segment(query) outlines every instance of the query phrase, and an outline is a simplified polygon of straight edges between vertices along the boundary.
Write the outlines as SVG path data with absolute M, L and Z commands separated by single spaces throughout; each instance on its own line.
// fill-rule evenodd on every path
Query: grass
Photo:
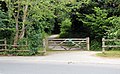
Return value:
M 0 51 L 0 56 L 44 56 L 45 54 L 45 52 L 43 51 L 39 51 L 36 53 L 29 51 Z
M 105 53 L 101 53 L 95 54 L 98 56 L 102 57 L 115 58 L 120 58 L 120 51 L 105 51 Z

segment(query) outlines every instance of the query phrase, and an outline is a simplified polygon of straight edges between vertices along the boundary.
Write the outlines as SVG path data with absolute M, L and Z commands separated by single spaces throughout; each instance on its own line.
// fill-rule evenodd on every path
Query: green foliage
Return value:
M 90 50 L 95 51 L 101 51 L 102 47 L 100 46 L 102 45 L 101 42 L 94 40 L 93 39 L 90 43 Z
M 54 8 L 53 10 L 54 5 L 53 7 L 51 3 L 50 5 L 50 1 L 43 1 L 45 0 L 38 2 L 40 0 L 36 1 L 38 0 L 34 1 L 36 3 L 32 3 L 29 11 L 29 17 L 28 15 L 30 24 L 33 23 L 34 25 L 34 23 L 39 25 L 41 27 L 42 31 L 46 28 L 50 30 L 48 31 L 51 31 L 53 27 L 54 23 L 54 19 L 52 18 L 56 17 L 54 15 Z
M 119 38 L 120 34 L 119 35 L 120 28 L 120 24 L 119 26 L 120 22 L 120 17 L 113 16 L 112 18 L 113 19 L 109 21 L 114 25 L 107 31 L 107 37 L 110 38 Z
M 29 29 L 28 34 L 28 39 L 29 37 L 28 41 L 29 45 L 28 43 L 29 49 L 29 51 L 30 49 L 32 53 L 35 54 L 37 53 L 39 48 L 42 47 L 42 40 L 41 36 L 42 38 L 40 29 L 35 30 L 35 28 L 31 29 Z
M 9 21 L 8 18 L 7 14 L 4 12 L 0 10 L 0 28 L 6 28 L 6 25 L 5 24 Z
M 14 32 L 15 32 L 13 28 L 12 29 L 12 24 L 11 26 L 10 21 L 7 13 L 6 13 L 1 10 L 0 11 L 0 39 L 8 38 L 7 39 L 9 44 L 10 42 L 11 44 L 11 40 L 13 40 L 12 36 L 14 36 Z
M 0 52 L 0 57 L 1 55 L 4 56 L 32 56 L 32 54 L 28 51 L 23 51 L 19 52 L 14 50 L 19 50 L 17 49 L 13 48 L 15 49 L 11 49 L 14 51 L 8 51 Z
M 26 42 L 29 40 L 27 38 L 23 38 L 18 41 L 18 45 L 26 45 Z
M 112 19 L 108 18 L 107 17 L 107 11 L 106 10 L 102 10 L 99 8 L 96 7 L 93 9 L 95 13 L 87 15 L 84 16 L 86 16 L 84 21 L 83 22 L 84 24 L 91 28 L 91 35 L 92 37 L 90 38 L 95 38 L 100 39 L 104 36 L 106 35 L 107 30 L 109 30 L 112 25 L 109 24 L 111 24 L 110 21 Z M 98 30 L 98 28 L 99 28 L 99 29 Z
M 61 28 L 60 32 L 61 30 L 60 37 L 69 37 L 69 33 L 71 28 L 71 24 L 72 24 L 70 19 L 66 19 L 66 20 L 62 22 Z
M 44 36 L 45 34 L 44 29 L 46 29 L 46 27 L 49 31 L 50 32 L 53 28 L 54 23 L 54 19 L 53 18 L 55 17 L 53 11 L 53 7 L 50 3 L 50 1 L 44 1 L 44 0 L 39 2 L 36 0 L 35 2 L 34 0 L 32 4 L 31 2 L 31 4 L 28 17 L 29 25 L 27 30 L 28 40 L 29 51 L 30 49 L 32 54 L 37 54 L 40 49 L 42 46 L 42 39 L 46 36 Z
M 49 33 L 50 34 L 53 30 L 58 31 L 59 29 L 59 27 L 56 28 L 55 25 L 61 26 L 60 27 L 60 37 L 90 37 L 92 41 L 91 42 L 91 49 L 94 50 L 99 50 L 101 46 L 101 39 L 102 37 L 111 38 L 120 38 L 120 1 L 118 0 L 19 0 L 20 2 L 20 11 L 18 19 L 19 29 L 21 31 L 23 23 L 25 24 L 25 35 L 23 39 L 19 40 L 18 39 L 18 44 L 24 44 L 27 39 L 28 43 L 29 47 L 28 47 L 32 54 L 36 54 L 38 51 L 39 50 L 43 50 L 39 48 L 42 48 L 42 39 L 45 38 L 45 32 Z M 13 39 L 16 32 L 15 29 L 15 21 L 14 15 L 17 15 L 18 9 L 18 0 L 5 0 L 5 1 L 7 5 L 5 6 L 0 7 L 0 39 L 7 38 L 9 44 L 10 42 L 11 46 L 13 43 Z M 25 22 L 23 22 L 23 15 L 24 13 L 25 5 L 28 5 L 28 10 L 27 10 Z M 2 10 L 6 10 L 7 11 L 2 11 Z M 17 38 L 20 39 L 20 38 L 21 37 Z

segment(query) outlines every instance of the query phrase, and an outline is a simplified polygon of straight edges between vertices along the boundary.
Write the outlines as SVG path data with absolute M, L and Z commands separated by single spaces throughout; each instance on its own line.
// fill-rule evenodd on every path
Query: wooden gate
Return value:
M 46 49 L 49 49 L 50 45 L 52 48 L 56 48 L 56 50 L 58 46 L 59 46 L 64 49 L 66 50 L 70 50 L 74 48 L 82 49 L 87 50 L 91 49 L 89 47 L 89 37 L 86 38 L 66 38 L 62 39 L 64 38 L 58 39 L 46 39 L 44 43 Z

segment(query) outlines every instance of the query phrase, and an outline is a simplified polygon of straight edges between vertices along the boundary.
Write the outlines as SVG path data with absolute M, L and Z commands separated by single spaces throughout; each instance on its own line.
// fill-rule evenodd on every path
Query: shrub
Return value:
M 62 22 L 60 32 L 61 30 L 60 35 L 60 37 L 69 37 L 69 34 L 71 26 L 72 23 L 71 23 L 70 19 L 66 19 Z
M 90 44 L 90 49 L 96 51 L 101 51 L 102 47 L 101 45 L 102 45 L 100 41 L 92 40 Z

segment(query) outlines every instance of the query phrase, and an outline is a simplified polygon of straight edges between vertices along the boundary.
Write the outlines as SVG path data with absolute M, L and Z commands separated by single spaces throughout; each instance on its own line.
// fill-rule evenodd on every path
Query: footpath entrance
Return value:
M 85 38 L 63 38 L 53 39 L 47 38 L 49 39 L 44 40 L 44 45 L 46 49 L 60 49 L 61 48 L 65 50 L 72 50 L 76 49 L 83 50 L 90 50 L 90 46 L 89 48 L 90 44 L 89 41 L 89 37 Z

